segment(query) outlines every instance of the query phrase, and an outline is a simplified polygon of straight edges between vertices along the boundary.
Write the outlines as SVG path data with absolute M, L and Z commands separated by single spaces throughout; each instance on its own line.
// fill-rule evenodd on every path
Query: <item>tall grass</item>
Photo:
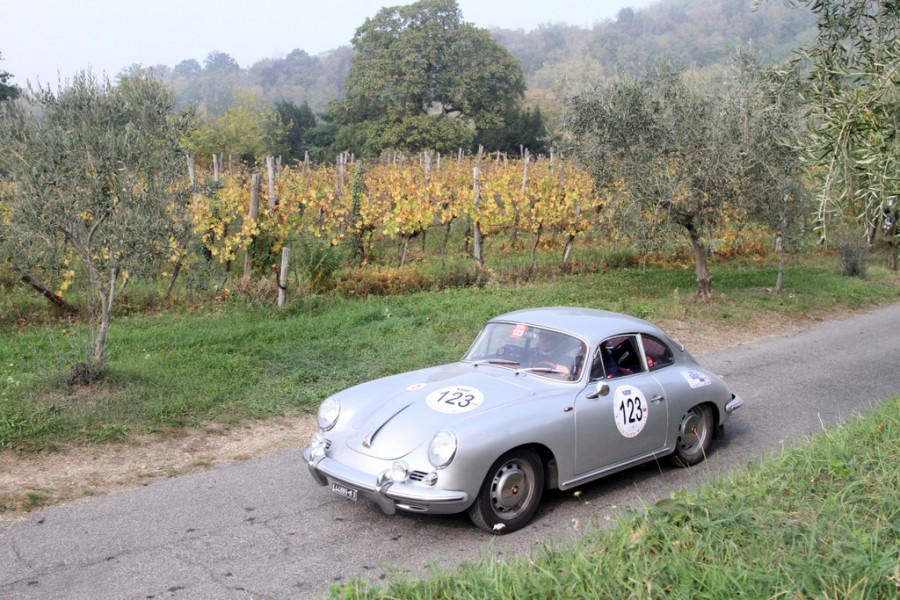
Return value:
M 806 444 L 691 493 L 679 493 L 640 512 L 622 516 L 612 529 L 594 527 L 567 547 L 545 547 L 525 557 L 500 562 L 492 560 L 464 564 L 453 572 L 436 570 L 424 579 L 401 579 L 380 587 L 369 587 L 357 580 L 331 590 L 330 597 L 347 599 L 580 598 L 768 598 L 889 599 L 900 595 L 900 396 L 867 415 L 819 435 Z

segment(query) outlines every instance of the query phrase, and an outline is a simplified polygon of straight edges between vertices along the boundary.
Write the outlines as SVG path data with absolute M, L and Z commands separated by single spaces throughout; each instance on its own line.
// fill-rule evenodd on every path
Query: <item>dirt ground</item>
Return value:
M 214 425 L 202 430 L 185 430 L 173 437 L 145 436 L 133 437 L 126 443 L 103 445 L 74 445 L 53 453 L 25 454 L 8 451 L 0 451 L 0 527 L 28 517 L 34 510 L 82 500 L 148 484 L 159 479 L 219 466 L 305 445 L 315 429 L 315 417 L 309 414 L 294 418 L 278 418 L 248 423 L 226 429 Z M 683 321 L 659 321 L 658 325 L 671 336 L 682 341 L 695 356 L 762 338 L 800 330 L 822 321 L 825 317 L 810 317 L 787 322 L 756 318 L 752 323 L 728 323 L 718 327 L 697 327 Z

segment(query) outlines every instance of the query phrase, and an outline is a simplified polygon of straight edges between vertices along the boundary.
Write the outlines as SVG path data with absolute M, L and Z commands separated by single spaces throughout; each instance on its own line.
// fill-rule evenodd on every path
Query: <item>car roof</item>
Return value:
M 583 338 L 593 344 L 615 335 L 629 333 L 645 333 L 665 339 L 669 339 L 667 335 L 654 325 L 644 320 L 624 314 L 602 310 L 577 307 L 544 307 L 519 310 L 496 316 L 490 321 L 521 323 L 570 333 Z

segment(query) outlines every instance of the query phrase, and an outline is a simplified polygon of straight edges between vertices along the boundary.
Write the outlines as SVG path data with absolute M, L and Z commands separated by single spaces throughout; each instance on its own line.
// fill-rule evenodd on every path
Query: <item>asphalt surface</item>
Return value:
M 746 403 L 729 421 L 724 439 L 714 442 L 708 461 L 689 471 L 652 463 L 582 487 L 580 498 L 571 493 L 548 494 L 531 526 L 501 538 L 485 534 L 471 525 L 466 516 L 385 515 L 371 503 L 346 501 L 313 482 L 300 458 L 301 438 L 297 450 L 154 483 L 146 487 L 33 514 L 30 519 L 0 531 L 0 599 L 180 599 L 319 598 L 332 586 L 356 578 L 375 583 L 399 575 L 420 575 L 433 568 L 448 569 L 462 561 L 527 552 L 531 546 L 562 542 L 578 535 L 591 521 L 602 524 L 626 507 L 639 507 L 778 451 L 900 393 L 900 336 L 900 304 L 793 334 L 769 338 L 699 357 L 702 364 L 721 374 Z

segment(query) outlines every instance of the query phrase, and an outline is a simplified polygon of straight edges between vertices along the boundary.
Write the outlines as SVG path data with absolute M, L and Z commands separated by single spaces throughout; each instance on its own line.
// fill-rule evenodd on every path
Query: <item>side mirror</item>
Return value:
M 610 388 L 607 382 L 602 380 L 597 383 L 596 388 L 594 392 L 590 393 L 586 396 L 589 399 L 595 399 L 601 396 L 607 396 L 610 392 Z

